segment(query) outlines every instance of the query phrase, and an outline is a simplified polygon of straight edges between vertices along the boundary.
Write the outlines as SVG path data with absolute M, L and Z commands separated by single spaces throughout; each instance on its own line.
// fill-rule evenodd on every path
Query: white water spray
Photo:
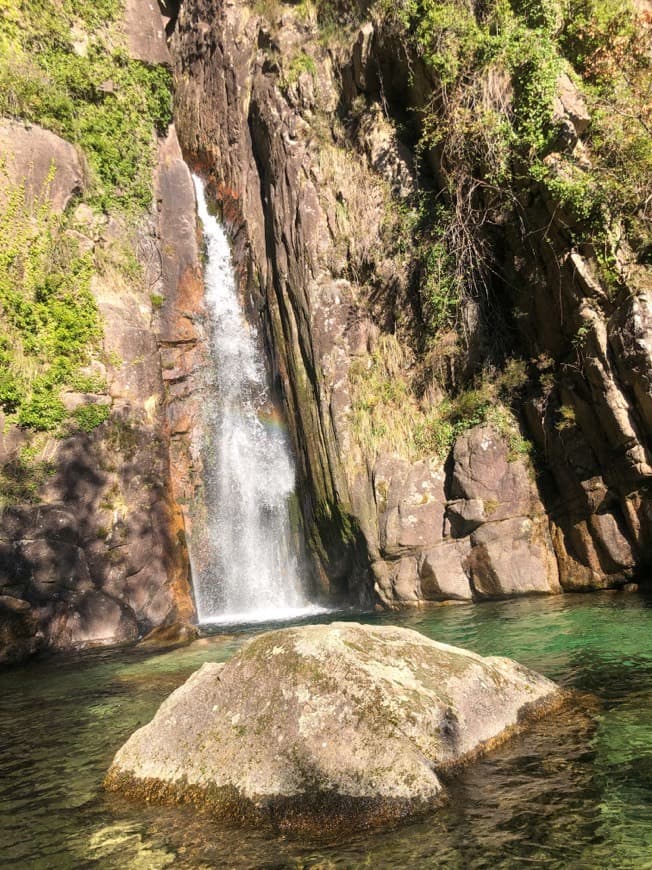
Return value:
M 288 619 L 321 610 L 308 604 L 303 591 L 288 509 L 294 492 L 295 474 L 287 438 L 273 411 L 255 331 L 247 322 L 237 295 L 228 241 L 218 220 L 208 212 L 202 179 L 193 176 L 206 247 L 205 294 L 212 330 L 212 354 L 215 372 L 214 401 L 207 411 L 208 458 L 206 464 L 205 494 L 208 555 L 201 560 L 207 566 L 193 579 L 200 623 L 234 623 Z

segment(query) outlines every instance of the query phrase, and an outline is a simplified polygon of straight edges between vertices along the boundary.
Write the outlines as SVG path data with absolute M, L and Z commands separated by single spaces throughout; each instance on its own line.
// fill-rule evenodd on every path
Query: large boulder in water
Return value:
M 206 663 L 164 702 L 151 722 L 133 734 L 116 755 L 105 782 L 109 789 L 152 800 L 202 803 L 220 816 L 241 821 L 270 822 L 282 829 L 317 831 L 374 825 L 434 806 L 444 796 L 440 775 L 496 744 L 537 713 L 557 705 L 562 695 L 554 683 L 510 660 L 477 654 L 433 641 L 412 630 L 337 622 L 331 625 L 289 628 L 260 635 L 245 645 L 226 665 Z

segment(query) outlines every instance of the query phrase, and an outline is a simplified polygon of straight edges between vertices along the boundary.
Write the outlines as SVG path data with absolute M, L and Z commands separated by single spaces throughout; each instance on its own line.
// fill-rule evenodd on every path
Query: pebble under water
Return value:
M 154 654 L 136 650 L 90 652 L 82 656 L 35 662 L 0 673 L 0 866 L 20 868 L 270 868 L 522 868 L 652 868 L 652 600 L 644 596 L 604 593 L 442 607 L 417 613 L 354 617 L 361 621 L 400 624 L 438 640 L 489 654 L 507 655 L 570 687 L 594 694 L 600 700 L 537 722 L 533 729 L 465 770 L 449 785 L 450 801 L 435 814 L 388 831 L 361 834 L 345 841 L 304 843 L 258 831 L 229 829 L 192 809 L 143 806 L 103 792 L 101 782 L 115 752 L 133 730 L 149 720 L 162 700 L 205 660 L 220 661 L 230 657 L 249 634 L 209 637 L 183 650 Z

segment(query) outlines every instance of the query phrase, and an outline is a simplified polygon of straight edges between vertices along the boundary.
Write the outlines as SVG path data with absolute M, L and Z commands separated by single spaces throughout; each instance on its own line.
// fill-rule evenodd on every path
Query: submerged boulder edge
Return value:
M 528 722 L 559 707 L 568 695 L 553 682 L 509 659 L 483 656 L 428 639 L 416 631 L 396 627 L 337 623 L 289 628 L 262 634 L 251 640 L 226 664 L 206 663 L 165 700 L 150 723 L 137 730 L 117 752 L 105 780 L 105 788 L 133 798 L 166 803 L 193 803 L 222 818 L 246 824 L 270 824 L 280 830 L 313 834 L 378 826 L 437 807 L 446 797 L 440 777 L 469 762 L 527 726 Z

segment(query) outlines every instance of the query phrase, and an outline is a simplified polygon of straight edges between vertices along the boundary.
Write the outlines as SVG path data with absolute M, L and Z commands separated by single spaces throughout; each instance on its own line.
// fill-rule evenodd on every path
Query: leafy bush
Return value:
M 114 19 L 122 4 L 115 0 L 103 0 L 98 4 L 69 0 L 64 4 L 65 16 L 54 0 L 29 1 L 19 5 L 16 0 L 10 0 L 7 31 L 0 41 L 0 114 L 20 118 L 41 124 L 82 148 L 87 156 L 92 175 L 95 204 L 104 209 L 140 210 L 151 206 L 151 174 L 154 158 L 153 131 L 164 132 L 171 119 L 171 78 L 168 70 L 131 60 L 122 48 L 109 48 L 112 42 L 100 33 L 89 33 L 89 42 L 83 55 L 75 54 L 69 23 L 72 19 L 90 29 Z
M 5 507 L 12 504 L 21 504 L 37 502 L 39 498 L 39 491 L 56 470 L 54 464 L 40 457 L 32 447 L 24 447 L 11 461 L 0 467 L 0 511 Z
M 17 421 L 19 425 L 39 431 L 45 431 L 55 429 L 67 416 L 66 410 L 59 397 L 53 389 L 44 388 L 33 392 L 29 398 L 22 402 L 18 414 Z
M 159 310 L 163 305 L 165 301 L 165 297 L 158 293 L 150 293 L 150 299 L 151 305 L 153 310 Z
M 110 414 L 110 407 L 105 404 L 93 404 L 80 405 L 73 413 L 74 420 L 78 428 L 85 432 L 89 433 L 95 429 L 109 418 Z
M 631 242 L 643 261 L 652 262 L 652 137 L 650 133 L 652 122 L 652 103 L 649 97 L 652 90 L 652 30 L 644 12 L 637 11 L 629 0 L 569 0 L 560 39 L 561 48 L 583 79 L 584 89 L 592 115 L 592 122 L 586 138 L 595 158 L 591 174 L 612 217 L 622 220 Z
M 52 430 L 67 416 L 58 395 L 62 385 L 72 385 L 80 367 L 89 362 L 91 350 L 101 334 L 99 315 L 90 288 L 93 265 L 90 254 L 80 255 L 72 238 L 66 234 L 67 219 L 50 212 L 47 196 L 31 210 L 26 206 L 24 186 L 12 186 L 5 173 L 6 206 L 0 217 L 0 360 L 2 366 L 0 378 L 0 406 L 6 413 L 15 414 L 19 425 L 39 430 Z
M 284 77 L 286 85 L 291 85 L 297 82 L 302 73 L 306 72 L 312 76 L 316 75 L 316 65 L 313 57 L 302 51 L 291 60 L 286 73 Z
M 433 335 L 459 323 L 459 311 L 467 298 L 488 299 L 497 266 L 487 234 L 491 225 L 504 224 L 534 180 L 541 184 L 566 217 L 575 243 L 592 243 L 606 261 L 613 260 L 614 224 L 623 224 L 640 260 L 652 260 L 652 115 L 650 66 L 652 32 L 628 0 L 501 0 L 471 5 L 450 0 L 376 0 L 372 8 L 407 56 L 410 68 L 420 62 L 433 85 L 430 99 L 412 107 L 420 116 L 421 154 L 434 167 L 439 188 L 423 211 L 416 248 L 420 263 L 422 308 L 427 326 Z M 593 122 L 584 138 L 590 149 L 591 162 L 564 153 L 554 168 L 544 160 L 557 147 L 559 132 L 552 117 L 559 76 L 563 71 L 579 81 L 569 62 L 582 79 Z
M 3 27 L 0 33 L 0 114 L 41 124 L 75 144 L 85 153 L 90 176 L 86 202 L 131 226 L 152 201 L 151 179 L 155 150 L 154 132 L 164 132 L 172 116 L 169 71 L 131 60 L 121 46 L 124 38 L 115 24 L 124 9 L 121 0 L 3 0 Z M 60 395 L 63 389 L 97 393 L 106 390 L 104 379 L 84 372 L 97 348 L 102 331 L 98 310 L 91 292 L 91 279 L 98 271 L 136 282 L 142 275 L 132 244 L 114 243 L 96 254 L 78 250 L 71 216 L 51 213 L 46 190 L 40 202 L 27 205 L 24 191 L 0 165 L 4 202 L 0 225 L 0 408 L 17 424 L 34 430 L 57 431 L 67 416 Z M 107 412 L 104 408 L 73 415 L 78 426 L 90 432 Z
M 532 445 L 522 437 L 516 417 L 510 409 L 527 379 L 525 363 L 520 360 L 509 360 L 501 372 L 482 378 L 472 387 L 434 401 L 417 395 L 412 382 L 413 376 L 405 350 L 393 335 L 382 335 L 370 356 L 356 358 L 349 371 L 352 411 L 352 432 L 365 457 L 373 456 L 382 450 L 388 450 L 411 460 L 435 456 L 444 461 L 458 436 L 472 427 L 485 423 L 491 423 L 508 444 L 510 460 L 526 456 L 532 451 Z

